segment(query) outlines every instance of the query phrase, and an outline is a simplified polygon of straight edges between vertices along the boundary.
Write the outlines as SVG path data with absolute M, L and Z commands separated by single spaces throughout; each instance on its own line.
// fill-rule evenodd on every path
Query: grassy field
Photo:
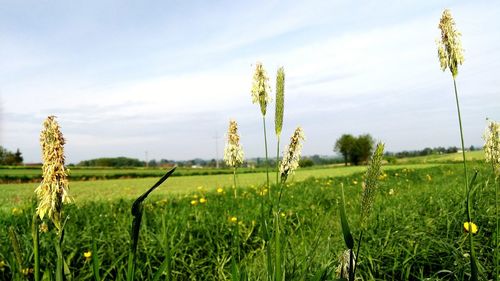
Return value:
M 81 204 L 91 201 L 106 201 L 118 199 L 131 199 L 137 197 L 155 183 L 166 171 L 161 169 L 161 174 L 153 178 L 126 179 L 112 180 L 82 181 L 71 182 L 70 185 L 71 194 L 74 198 L 77 204 Z M 222 174 L 218 175 L 196 176 L 171 177 L 165 185 L 154 193 L 159 197 L 172 194 L 182 194 L 196 191 L 198 187 L 202 187 L 208 191 L 213 191 L 218 187 L 231 186 L 233 183 L 233 174 Z M 37 183 L 25 183 L 21 184 L 0 184 L 0 189 L 2 192 L 0 199 L 0 211 L 9 212 L 12 208 L 22 205 L 30 199 L 34 194 Z M 290 178 L 290 181 L 302 181 L 309 177 L 339 177 L 351 175 L 358 172 L 362 171 L 367 168 L 363 166 L 338 166 L 336 167 L 330 167 L 310 169 L 299 169 L 294 176 Z M 266 174 L 262 172 L 258 173 L 248 173 L 238 175 L 238 184 L 241 186 L 258 186 L 264 183 L 266 178 Z M 435 166 L 437 164 L 410 164 L 404 166 L 413 169 L 420 169 Z M 401 166 L 395 165 L 385 166 L 386 171 L 401 168 Z
M 246 174 L 238 177 L 241 187 L 237 200 L 232 197 L 230 175 L 170 178 L 147 202 L 140 241 L 136 280 L 151 280 L 166 256 L 167 250 L 171 252 L 173 280 L 229 280 L 233 258 L 245 269 L 250 280 L 265 280 L 265 251 L 259 231 L 262 226 L 258 221 L 260 196 L 256 183 L 264 181 L 265 174 Z M 466 235 L 463 230 L 463 188 L 460 164 L 427 165 L 386 166 L 376 198 L 368 232 L 364 235 L 357 274 L 360 280 L 466 280 L 470 274 L 466 246 Z M 347 210 L 353 231 L 358 228 L 361 185 L 364 167 L 342 167 L 336 168 L 298 171 L 294 181 L 285 190 L 282 205 L 283 230 L 287 241 L 284 251 L 286 280 L 313 280 L 319 273 L 326 272 L 328 278 L 322 280 L 332 280 L 339 255 L 345 248 L 341 235 L 338 207 L 340 184 L 344 185 Z M 92 241 L 96 242 L 95 256 L 99 257 L 100 274 L 107 280 L 124 280 L 126 274 L 127 254 L 130 240 L 130 199 L 147 189 L 156 179 L 134 179 L 72 183 L 72 191 L 78 202 L 66 209 L 70 219 L 67 224 L 64 248 L 65 255 L 74 280 L 93 280 L 91 262 L 84 257 L 83 253 L 92 250 Z M 3 213 L 0 218 L 0 259 L 6 264 L 0 274 L 0 279 L 8 280 L 15 261 L 6 229 L 12 225 L 18 234 L 22 247 L 22 262 L 27 268 L 32 264 L 30 226 L 34 206 L 27 201 L 34 187 L 33 183 L 17 185 L 1 185 Z M 494 190 L 490 170 L 479 163 L 474 163 L 471 168 L 479 169 L 479 183 L 477 195 L 474 199 L 474 219 L 480 230 L 475 236 L 478 257 L 485 274 L 491 279 L 494 266 L 492 254 L 495 232 Z M 51 249 L 52 236 L 41 234 L 42 268 L 54 267 L 55 254 Z M 21 193 L 18 206 L 11 199 Z M 225 186 L 222 193 L 214 191 L 217 186 Z M 237 256 L 232 249 L 236 244 L 240 252 Z M 233 216 L 237 218 L 236 224 L 231 220 Z

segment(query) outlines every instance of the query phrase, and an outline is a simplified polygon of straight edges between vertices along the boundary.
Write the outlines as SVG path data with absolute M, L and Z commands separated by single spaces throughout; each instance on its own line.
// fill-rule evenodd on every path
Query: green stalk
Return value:
M 63 281 L 63 260 L 62 247 L 63 233 L 63 229 L 59 230 L 59 234 L 56 241 L 55 246 L 57 256 L 56 265 L 56 281 Z
M 33 217 L 32 224 L 32 235 L 33 239 L 34 259 L 34 277 L 35 281 L 40 281 L 40 266 L 39 245 L 39 241 L 38 220 L 38 215 L 35 213 Z
M 276 185 L 278 185 L 279 179 L 279 169 L 280 165 L 279 156 L 280 140 L 280 135 L 277 135 L 277 149 L 276 166 Z
M 493 258 L 494 262 L 495 272 L 494 280 L 497 281 L 500 276 L 499 271 L 499 263 L 498 248 L 499 244 L 498 239 L 500 230 L 499 226 L 499 222 L 498 217 L 499 219 L 498 198 L 498 190 L 500 186 L 500 183 L 499 178 L 496 174 L 495 167 L 495 165 L 492 161 L 492 166 L 493 174 L 495 182 L 498 186 L 495 186 L 495 201 L 496 223 L 496 229 L 495 234 L 496 232 L 495 241 L 495 245 Z
M 236 200 L 237 196 L 237 192 L 236 177 L 236 167 L 234 167 L 233 170 L 233 176 L 234 192 L 234 197 Z
M 266 172 L 267 182 L 267 186 L 269 193 L 269 197 L 271 200 L 271 190 L 269 182 L 269 165 L 268 158 L 267 139 L 266 126 L 265 119 L 265 115 L 263 115 L 263 123 L 264 135 L 265 147 L 266 165 Z
M 461 117 L 459 102 L 457 89 L 456 82 L 455 78 L 453 77 L 454 88 L 458 117 L 460 131 L 462 154 L 463 160 L 464 174 L 464 178 L 466 194 L 466 207 L 467 219 L 469 223 L 469 240 L 470 252 L 471 274 L 471 280 L 476 281 L 478 280 L 478 272 L 474 248 L 472 229 L 471 222 L 472 222 L 471 218 L 470 201 L 470 195 L 468 183 L 468 178 L 466 160 L 465 153 L 465 149 L 462 124 Z
M 281 242 L 282 244 L 280 225 L 279 218 L 280 214 L 278 209 L 275 215 L 275 279 L 273 280 L 279 281 L 283 281 L 284 279 L 282 265 L 282 247 Z

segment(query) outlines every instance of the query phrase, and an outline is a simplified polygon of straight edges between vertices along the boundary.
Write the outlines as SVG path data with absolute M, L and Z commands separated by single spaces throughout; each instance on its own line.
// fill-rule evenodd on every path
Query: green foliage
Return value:
M 78 164 L 78 166 L 87 167 L 142 167 L 146 165 L 145 162 L 141 161 L 137 159 L 124 157 L 118 157 L 114 158 L 100 158 L 82 161 Z
M 368 134 L 361 135 L 357 137 L 355 137 L 349 134 L 344 134 L 335 142 L 334 150 L 341 153 L 344 158 L 345 166 L 349 161 L 354 165 L 359 165 L 359 164 L 367 161 L 372 153 L 374 142 L 373 138 Z

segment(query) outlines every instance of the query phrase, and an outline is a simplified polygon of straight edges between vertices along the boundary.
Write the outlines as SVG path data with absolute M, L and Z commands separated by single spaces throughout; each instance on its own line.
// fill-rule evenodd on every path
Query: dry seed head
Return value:
M 54 116 L 49 116 L 44 122 L 42 131 L 40 137 L 40 142 L 42 150 L 43 166 L 42 165 L 43 178 L 42 182 L 35 190 L 39 201 L 37 213 L 41 220 L 46 214 L 50 218 L 58 229 L 61 230 L 62 204 L 72 202 L 68 194 L 69 188 L 68 189 L 67 171 L 64 166 L 65 160 L 63 147 L 65 143 L 62 133 L 58 124 Z
M 351 267 L 350 260 L 350 255 L 352 250 L 346 249 L 339 258 L 339 264 L 336 270 L 337 277 L 339 278 L 348 279 L 349 277 L 349 271 Z M 355 266 L 355 255 L 353 252 L 353 261 L 352 268 L 356 267 Z
M 366 221 L 370 214 L 374 199 L 379 177 L 381 170 L 381 163 L 383 155 L 384 149 L 384 143 L 378 143 L 374 152 L 369 166 L 365 176 L 365 180 L 362 187 L 363 187 L 361 205 L 361 223 L 362 227 L 366 226 Z
M 458 75 L 458 65 L 462 64 L 464 60 L 463 51 L 460 39 L 461 33 L 455 29 L 455 23 L 453 18 L 449 10 L 445 9 L 443 13 L 438 26 L 441 31 L 441 41 L 437 40 L 438 50 L 438 55 L 440 62 L 441 68 L 444 72 L 448 68 L 449 68 L 454 78 Z
M 280 136 L 282 130 L 284 110 L 284 91 L 285 77 L 284 68 L 280 67 L 277 72 L 276 85 L 276 102 L 275 107 L 276 105 L 275 112 L 275 132 L 277 136 Z
M 281 180 L 283 184 L 289 175 L 293 174 L 299 165 L 300 156 L 302 147 L 302 142 L 300 142 L 304 140 L 304 135 L 303 131 L 301 127 L 297 127 L 295 131 L 290 140 L 289 146 L 285 149 L 283 158 L 281 162 L 280 169 Z
M 239 167 L 243 162 L 244 153 L 240 143 L 240 138 L 238 134 L 238 129 L 236 121 L 230 119 L 229 126 L 227 136 L 227 141 L 224 152 L 224 160 L 227 165 L 234 168 Z
M 266 114 L 267 104 L 271 102 L 271 99 L 269 95 L 271 89 L 269 85 L 269 79 L 265 70 L 260 62 L 257 62 L 255 72 L 253 78 L 253 82 L 251 91 L 252 95 L 252 101 L 255 105 L 255 103 L 259 103 L 261 110 L 262 115 L 265 116 Z
M 485 141 L 484 150 L 485 158 L 486 162 L 488 162 L 492 164 L 494 168 L 497 175 L 500 175 L 500 123 L 494 121 L 490 121 L 487 127 L 483 137 Z

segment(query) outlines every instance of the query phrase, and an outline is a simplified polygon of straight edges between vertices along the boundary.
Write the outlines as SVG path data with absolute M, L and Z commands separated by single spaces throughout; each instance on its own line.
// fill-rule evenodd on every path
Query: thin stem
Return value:
M 357 264 L 359 263 L 357 263 L 359 255 L 361 243 L 362 235 L 363 235 L 363 231 L 361 231 L 360 234 L 358 241 L 358 245 L 355 257 L 354 267 L 353 274 L 355 277 L 356 268 L 357 270 Z
M 34 275 L 35 281 L 39 281 L 40 279 L 40 266 L 39 245 L 39 241 L 38 220 L 38 216 L 35 212 L 33 219 L 32 224 L 33 248 L 34 246 Z
M 264 134 L 265 148 L 266 166 L 267 185 L 267 186 L 269 193 L 269 198 L 271 198 L 271 193 L 270 186 L 269 181 L 270 183 L 269 176 L 269 163 L 268 158 L 267 139 L 266 126 L 265 119 L 265 115 L 263 115 L 263 122 Z
M 453 78 L 454 88 L 458 117 L 460 131 L 462 154 L 463 159 L 464 175 L 464 179 L 466 194 L 466 207 L 467 219 L 469 223 L 469 241 L 470 251 L 471 273 L 471 280 L 478 280 L 477 272 L 477 268 L 474 249 L 473 236 L 472 231 L 472 227 L 471 222 L 472 224 L 470 205 L 470 195 L 468 183 L 467 165 L 466 164 L 465 149 L 462 123 L 458 95 L 456 81 L 454 77 Z
M 60 234 L 55 238 L 57 239 L 55 245 L 57 257 L 56 266 L 56 281 L 63 281 L 63 260 L 62 249 L 62 245 L 63 229 L 59 230 Z
M 280 140 L 280 135 L 277 135 L 277 148 L 276 165 L 276 185 L 278 185 L 279 177 L 279 165 L 280 163 L 279 158 L 280 160 L 279 156 Z
M 233 182 L 234 196 L 235 200 L 237 197 L 237 192 L 236 177 L 236 167 L 234 167 L 233 170 Z

